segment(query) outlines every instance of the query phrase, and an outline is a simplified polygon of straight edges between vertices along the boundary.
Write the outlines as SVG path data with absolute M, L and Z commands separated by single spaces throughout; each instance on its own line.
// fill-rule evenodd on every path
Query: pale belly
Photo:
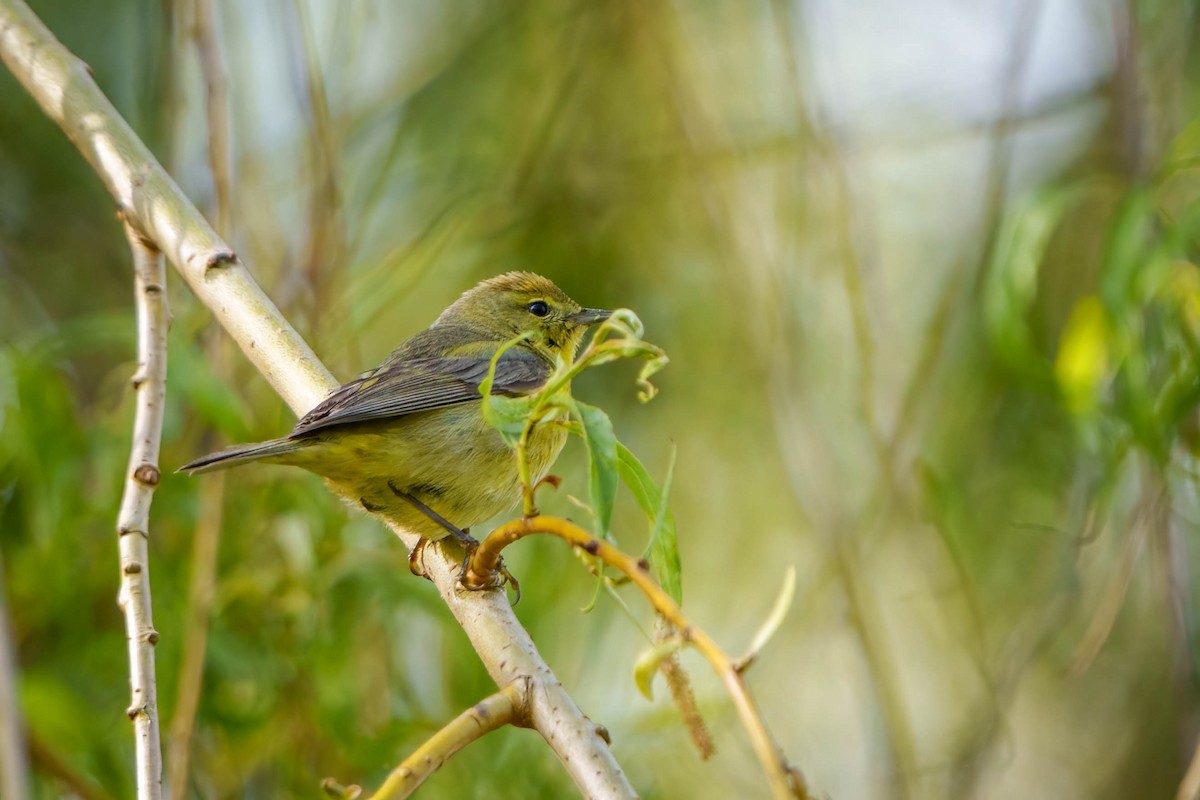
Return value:
M 515 453 L 483 419 L 478 406 L 471 404 L 402 417 L 388 422 L 333 428 L 316 435 L 311 445 L 288 456 L 286 462 L 324 476 L 334 487 L 373 510 L 379 510 L 409 529 L 431 539 L 445 536 L 448 532 L 392 489 L 408 493 L 459 528 L 472 527 L 517 505 L 520 498 L 520 487 Z M 535 481 L 545 476 L 568 436 L 564 430 L 547 426 L 536 431 L 529 446 L 531 472 Z

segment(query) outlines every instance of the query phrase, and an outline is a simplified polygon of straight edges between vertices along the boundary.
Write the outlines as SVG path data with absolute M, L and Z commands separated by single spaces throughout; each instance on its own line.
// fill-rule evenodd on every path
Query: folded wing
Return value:
M 296 438 L 331 427 L 384 419 L 481 400 L 479 388 L 489 372 L 490 357 L 434 357 L 390 361 L 337 389 L 302 418 L 288 438 Z M 516 395 L 528 393 L 542 386 L 548 378 L 552 368 L 546 360 L 531 351 L 516 346 L 505 352 L 498 360 L 492 394 Z

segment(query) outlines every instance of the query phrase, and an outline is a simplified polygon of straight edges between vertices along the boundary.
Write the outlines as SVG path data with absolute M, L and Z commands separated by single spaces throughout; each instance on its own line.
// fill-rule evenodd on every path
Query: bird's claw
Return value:
M 468 591 L 481 591 L 501 588 L 510 584 L 515 595 L 511 605 L 515 606 L 519 601 L 521 596 L 520 584 L 505 565 L 502 558 L 498 559 L 496 567 L 491 573 L 484 576 L 482 580 L 478 580 L 479 574 L 470 569 L 475 550 L 479 547 L 477 542 L 473 547 L 467 547 L 460 570 L 459 584 Z M 468 581 L 468 575 L 472 576 L 472 580 Z
M 409 553 L 408 560 L 410 572 L 418 577 L 429 578 L 428 572 L 426 570 L 424 564 L 424 552 L 430 541 L 429 539 L 422 537 L 417 542 L 413 549 Z

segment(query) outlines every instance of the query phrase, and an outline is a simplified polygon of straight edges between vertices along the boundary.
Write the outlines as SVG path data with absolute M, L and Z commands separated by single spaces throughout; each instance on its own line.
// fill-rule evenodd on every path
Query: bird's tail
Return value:
M 199 458 L 180 467 L 178 471 L 192 475 L 201 474 L 224 469 L 242 464 L 266 459 L 272 460 L 296 451 L 300 449 L 301 443 L 293 439 L 281 438 L 258 443 L 234 446 Z

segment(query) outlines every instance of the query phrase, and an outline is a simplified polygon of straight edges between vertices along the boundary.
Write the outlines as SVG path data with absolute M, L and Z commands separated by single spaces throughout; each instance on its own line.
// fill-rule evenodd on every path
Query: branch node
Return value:
M 161 474 L 159 470 L 155 465 L 148 463 L 143 463 L 136 468 L 133 474 L 134 479 L 140 483 L 147 486 L 157 486 L 161 478 Z
M 144 636 L 145 641 L 151 645 L 155 645 L 159 642 L 160 636 L 156 630 L 150 629 Z
M 511 719 L 509 724 L 521 728 L 536 728 L 532 720 L 531 703 L 533 694 L 534 678 L 529 675 L 521 675 L 501 691 L 509 698 L 512 705 Z
M 337 780 L 331 777 L 328 777 L 322 780 L 321 785 L 322 790 L 329 796 L 339 798 L 344 798 L 344 800 L 355 800 L 362 794 L 362 787 L 355 784 L 345 786 L 341 785 Z
M 130 575 L 139 574 L 142 570 L 142 566 L 140 562 L 136 561 L 131 561 L 124 565 L 123 569 L 124 573 Z
M 607 744 L 611 745 L 612 743 L 611 735 L 607 727 L 602 724 L 596 723 L 594 726 L 595 733 Z
M 228 250 L 223 250 L 212 253 L 206 260 L 205 265 L 206 275 L 209 271 L 232 265 L 237 262 L 237 258 L 236 254 Z

